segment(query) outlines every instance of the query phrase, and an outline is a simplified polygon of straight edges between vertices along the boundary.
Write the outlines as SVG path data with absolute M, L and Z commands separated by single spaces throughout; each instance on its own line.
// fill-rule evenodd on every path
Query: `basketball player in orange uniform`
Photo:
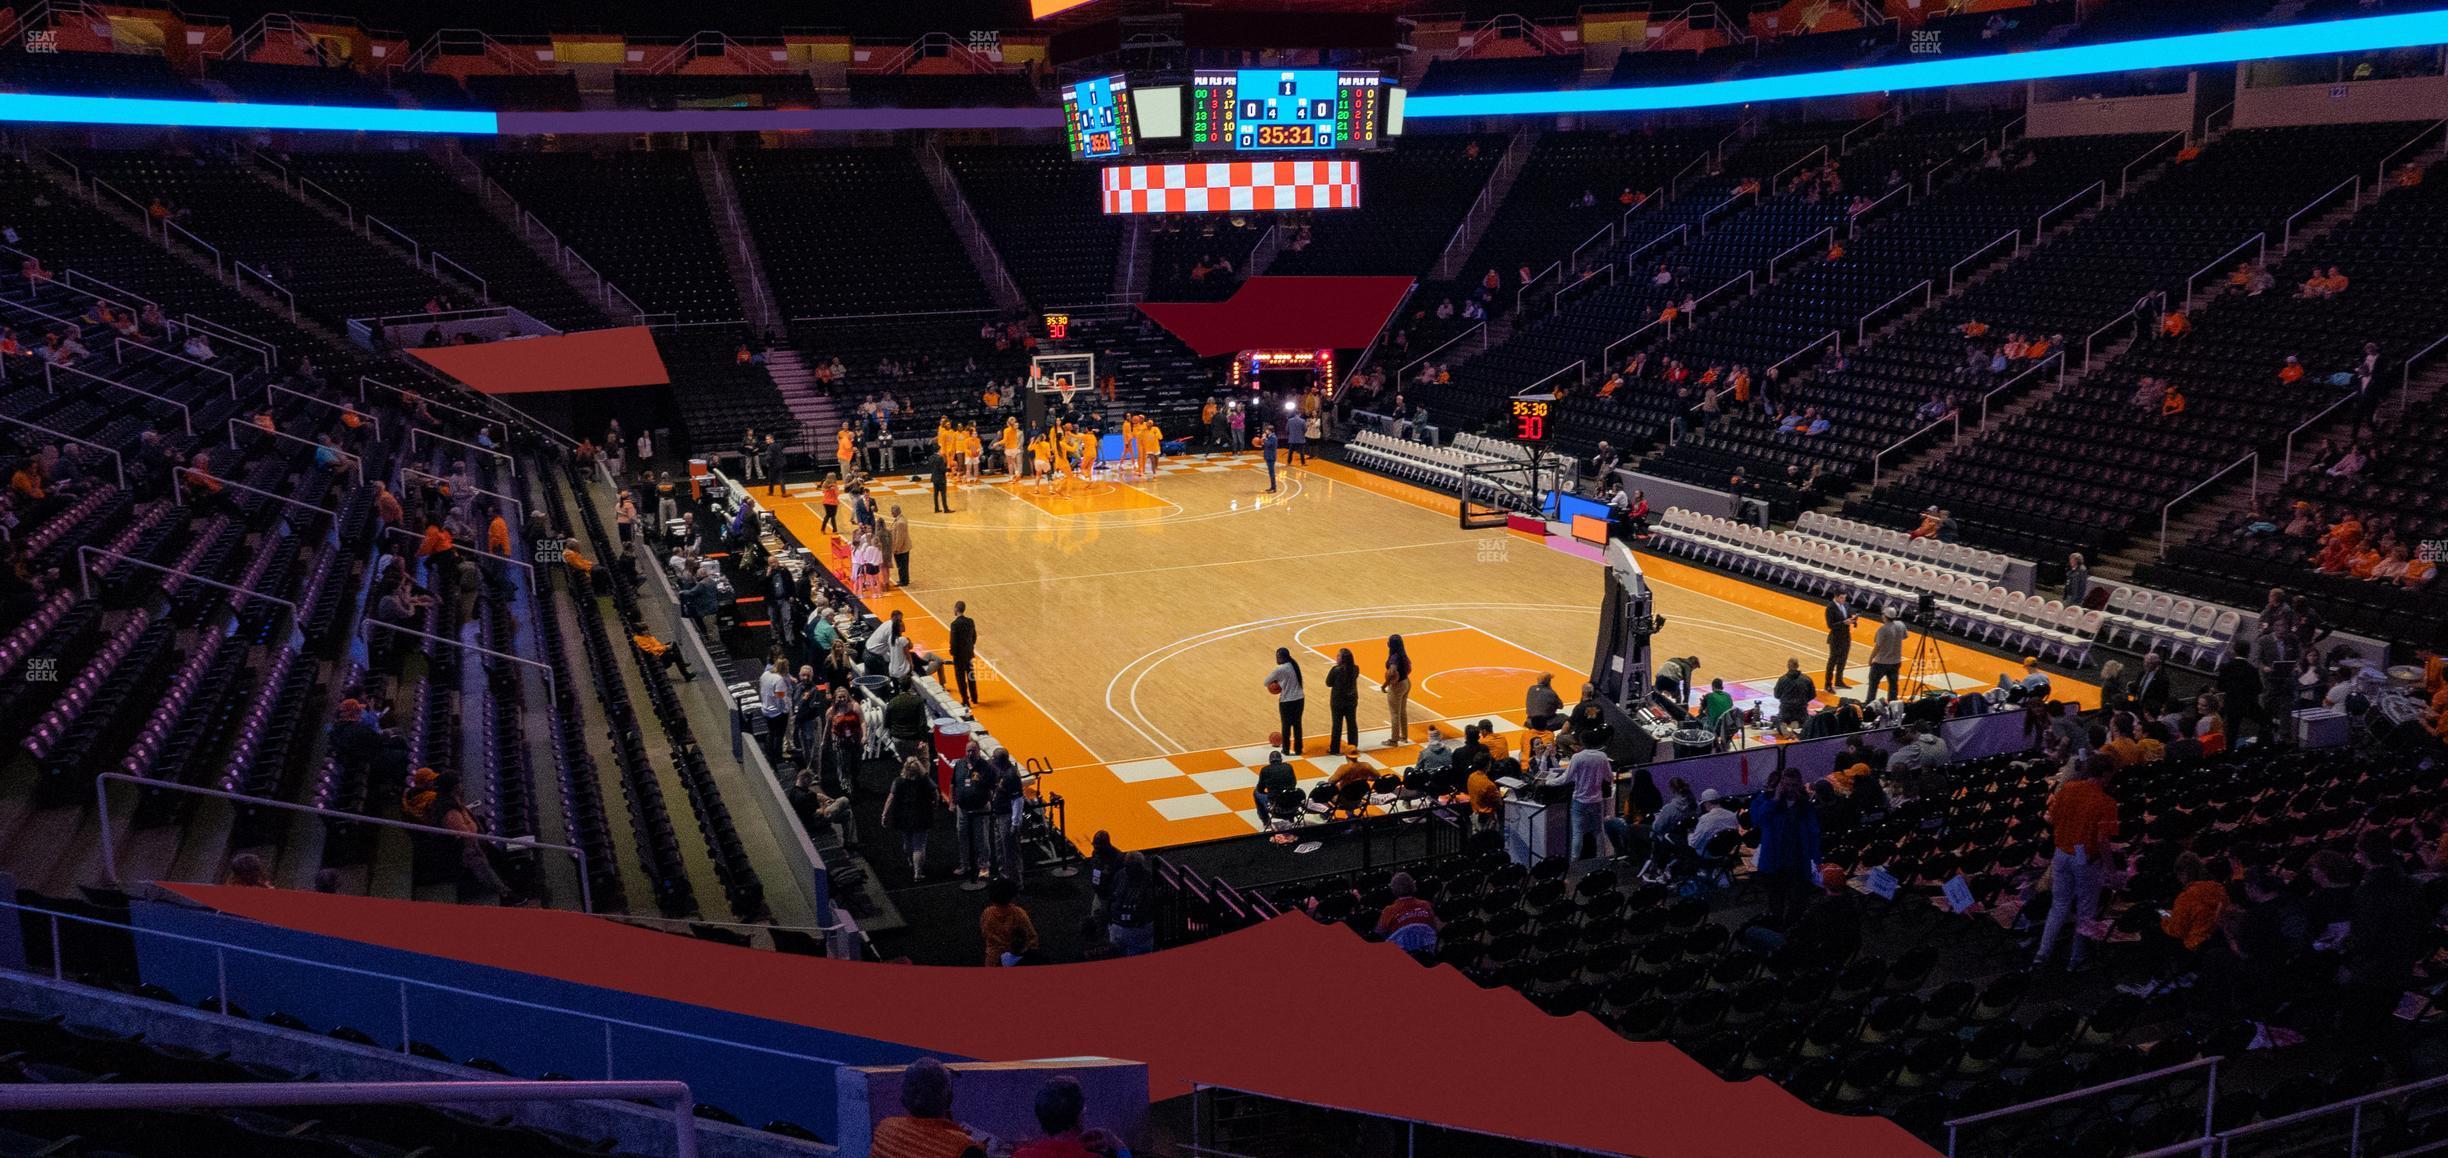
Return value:
M 1004 464 L 1015 484 L 1023 474 L 1023 435 L 1017 417 L 1011 417 L 1007 422 L 1001 433 L 1000 441 L 1003 449 Z
M 846 481 L 851 473 L 851 467 L 856 455 L 855 437 L 849 425 L 846 423 L 837 430 L 837 461 L 841 476 Z
M 961 432 L 961 443 L 965 481 L 974 485 L 979 481 L 982 470 L 983 443 L 974 423 L 968 423 Z

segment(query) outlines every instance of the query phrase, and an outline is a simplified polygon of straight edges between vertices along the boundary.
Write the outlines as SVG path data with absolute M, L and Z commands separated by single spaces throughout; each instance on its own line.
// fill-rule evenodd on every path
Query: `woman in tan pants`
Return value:
M 1408 744 L 1408 698 L 1411 687 L 1411 662 L 1401 636 L 1393 633 L 1387 640 L 1388 651 L 1382 687 L 1386 696 L 1390 720 L 1388 743 L 1394 745 Z

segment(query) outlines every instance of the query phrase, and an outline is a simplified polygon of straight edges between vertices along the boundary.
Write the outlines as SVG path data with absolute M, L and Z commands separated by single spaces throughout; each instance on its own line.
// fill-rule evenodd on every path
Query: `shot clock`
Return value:
M 1550 421 L 1554 399 L 1552 395 L 1542 396 L 1522 396 L 1511 399 L 1510 406 L 1514 440 L 1525 445 L 1539 446 L 1547 442 L 1551 433 Z

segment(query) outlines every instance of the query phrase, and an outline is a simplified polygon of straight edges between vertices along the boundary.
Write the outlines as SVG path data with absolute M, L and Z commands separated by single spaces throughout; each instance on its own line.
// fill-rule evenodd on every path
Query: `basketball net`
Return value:
M 1057 375 L 1052 378 L 1052 391 L 1059 399 L 1063 405 L 1068 406 L 1079 388 L 1075 378 L 1070 375 Z

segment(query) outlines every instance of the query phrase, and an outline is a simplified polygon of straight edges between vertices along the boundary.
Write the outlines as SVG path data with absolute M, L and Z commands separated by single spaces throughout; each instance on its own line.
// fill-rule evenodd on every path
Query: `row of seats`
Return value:
M 2214 666 L 2243 628 L 2243 612 L 2206 602 L 2184 599 L 2130 585 L 2113 585 L 2101 612 L 2103 623 L 2101 642 L 2139 652 L 2161 651 L 2173 660 L 2205 668 Z
M 2081 667 L 2103 623 L 2100 613 L 1998 587 L 1967 576 L 1790 533 L 1770 531 L 1746 523 L 1670 508 L 1651 535 L 1668 549 L 1705 563 L 1816 593 L 1843 592 L 1857 604 L 1891 616 L 1906 613 L 1924 596 L 1934 599 L 1941 626 L 1984 642 Z
M 1448 491 L 1463 492 L 1470 468 L 1503 463 L 1508 460 L 1482 452 L 1397 439 L 1377 431 L 1361 431 L 1344 446 L 1344 459 L 1399 478 L 1420 481 Z M 1509 488 L 1503 493 L 1507 499 L 1518 499 Z
M 1996 580 L 2002 577 L 2014 560 L 2002 554 L 1930 538 L 1913 539 L 1907 532 L 1851 519 L 1825 512 L 1811 511 L 1801 514 L 1793 529 L 1799 533 L 1878 550 L 1910 562 L 1919 562 L 1949 570 Z

